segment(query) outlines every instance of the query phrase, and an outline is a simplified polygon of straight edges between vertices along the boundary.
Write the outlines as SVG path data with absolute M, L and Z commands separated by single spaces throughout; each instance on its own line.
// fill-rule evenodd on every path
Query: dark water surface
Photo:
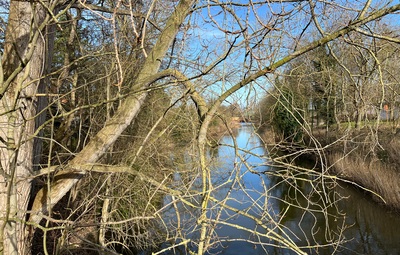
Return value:
M 255 133 L 253 127 L 248 124 L 243 124 L 235 135 L 236 147 L 233 138 L 228 136 L 222 138 L 221 143 L 226 145 L 219 146 L 215 151 L 210 152 L 210 156 L 215 163 L 212 173 L 213 186 L 217 187 L 212 194 L 216 199 L 226 201 L 225 205 L 242 210 L 262 221 L 271 228 L 275 226 L 272 222 L 279 222 L 280 229 L 275 228 L 274 231 L 282 235 L 287 235 L 308 254 L 400 254 L 400 215 L 389 212 L 376 203 L 372 202 L 370 196 L 345 184 L 327 181 L 324 194 L 319 193 L 311 186 L 319 186 L 318 180 L 310 181 L 310 177 L 300 173 L 294 178 L 283 178 L 275 173 L 280 170 L 267 166 L 267 154 L 262 143 Z M 265 237 L 254 235 L 253 231 L 266 232 L 253 219 L 239 215 L 229 210 L 224 210 L 216 203 L 211 203 L 209 217 L 216 217 L 226 223 L 219 223 L 215 225 L 215 234 L 219 238 L 208 254 L 296 254 L 292 251 L 281 247 L 279 243 Z M 189 238 L 194 239 L 198 238 L 198 229 L 195 222 L 199 212 L 183 204 L 177 204 L 176 208 L 172 206 L 164 213 L 165 222 L 170 222 L 171 226 L 177 223 L 177 209 L 181 223 L 179 229 Z M 186 254 L 185 248 L 180 247 L 162 254 Z M 341 242 L 336 246 L 328 245 L 332 240 Z M 309 249 L 305 247 L 319 244 L 318 249 Z M 164 203 L 169 204 L 173 198 L 166 197 Z M 287 177 L 294 173 L 282 171 Z M 177 184 L 182 177 L 177 174 L 176 178 Z M 200 198 L 194 198 L 193 203 L 199 203 Z M 235 149 L 240 148 L 240 152 L 235 155 Z M 298 207 L 307 207 L 308 211 Z M 233 227 L 232 223 L 242 227 Z M 320 208 L 328 208 L 321 212 Z M 188 247 L 195 251 L 196 247 Z M 329 204 L 333 201 L 339 202 Z

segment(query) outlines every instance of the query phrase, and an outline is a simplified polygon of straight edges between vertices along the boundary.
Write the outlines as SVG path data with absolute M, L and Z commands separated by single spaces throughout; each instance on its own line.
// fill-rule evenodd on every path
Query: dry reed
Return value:
M 334 152 L 329 155 L 328 159 L 336 175 L 356 183 L 365 188 L 374 192 L 383 198 L 386 205 L 392 208 L 399 210 L 400 208 L 400 175 L 395 166 L 396 165 L 384 163 L 375 157 L 370 158 L 366 158 L 360 154 L 354 153 L 344 156 L 343 153 Z M 383 201 L 378 196 L 373 195 L 374 198 Z

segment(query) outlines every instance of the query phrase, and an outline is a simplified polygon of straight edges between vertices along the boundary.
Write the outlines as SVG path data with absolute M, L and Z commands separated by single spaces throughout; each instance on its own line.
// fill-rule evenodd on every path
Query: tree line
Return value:
M 322 127 L 335 128 L 345 127 L 359 129 L 367 125 L 379 126 L 381 122 L 391 122 L 393 129 L 397 127 L 399 101 L 398 76 L 395 70 L 397 69 L 398 47 L 397 39 L 389 40 L 383 39 L 390 35 L 397 38 L 396 33 L 389 29 L 387 24 L 380 22 L 376 25 L 382 33 L 383 38 L 368 37 L 355 33 L 349 33 L 343 40 L 331 42 L 324 46 L 307 53 L 288 64 L 282 74 L 277 75 L 275 79 L 270 82 L 274 84 L 259 105 L 261 113 L 259 120 L 267 125 L 271 122 L 278 132 L 282 133 L 284 138 L 297 137 L 305 130 L 309 132 Z

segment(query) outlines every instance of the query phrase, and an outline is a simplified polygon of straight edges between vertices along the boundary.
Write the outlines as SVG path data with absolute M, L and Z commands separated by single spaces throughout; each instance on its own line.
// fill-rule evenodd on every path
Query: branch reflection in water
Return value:
M 323 190 L 320 177 L 314 177 L 308 173 L 293 169 L 270 167 L 267 163 L 269 159 L 261 140 L 255 133 L 252 125 L 243 123 L 234 135 L 236 137 L 226 136 L 221 139 L 221 145 L 210 152 L 213 188 L 212 193 L 213 201 L 210 205 L 208 216 L 210 226 L 213 230 L 213 238 L 209 250 L 209 254 L 297 254 L 283 246 L 277 237 L 281 236 L 291 240 L 307 254 L 396 254 L 400 249 L 399 239 L 400 219 L 375 203 L 366 195 L 350 186 L 325 178 Z M 164 197 L 163 225 L 171 237 L 172 243 L 164 243 L 161 248 L 168 248 L 162 254 L 188 254 L 188 250 L 196 251 L 196 241 L 199 237 L 197 219 L 200 212 L 201 195 L 192 193 L 185 198 L 185 202 L 174 202 L 177 198 L 170 196 Z M 201 191 L 201 180 L 195 175 L 188 178 L 178 173 L 174 176 L 177 187 L 182 184 L 182 180 L 191 180 L 190 188 Z

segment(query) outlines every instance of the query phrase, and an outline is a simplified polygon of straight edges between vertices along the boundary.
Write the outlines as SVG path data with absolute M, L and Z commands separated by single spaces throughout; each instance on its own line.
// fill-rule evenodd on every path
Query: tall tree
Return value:
M 9 9 L 8 25 L 6 31 L 2 61 L 0 116 L 1 142 L 0 150 L 1 164 L 0 213 L 1 217 L 0 224 L 0 250 L 5 254 L 24 254 L 29 252 L 28 248 L 27 231 L 25 223 L 28 203 L 30 198 L 32 176 L 36 174 L 33 171 L 34 156 L 34 140 L 32 136 L 35 130 L 35 121 L 40 114 L 41 100 L 35 95 L 43 91 L 44 82 L 44 75 L 47 70 L 48 58 L 51 50 L 52 38 L 47 32 L 50 16 L 46 8 L 52 13 L 54 7 L 49 2 L 35 3 L 20 1 L 11 1 Z

